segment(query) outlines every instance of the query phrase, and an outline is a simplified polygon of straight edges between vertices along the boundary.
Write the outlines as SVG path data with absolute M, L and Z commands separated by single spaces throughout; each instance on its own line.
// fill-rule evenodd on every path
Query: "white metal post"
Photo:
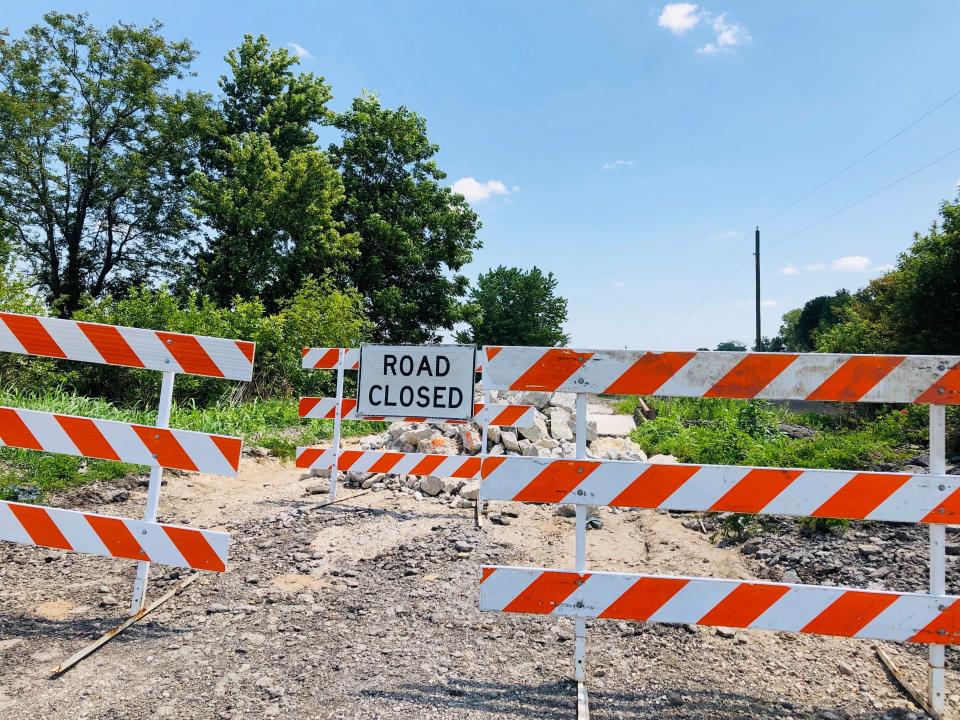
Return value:
M 942 475 L 946 474 L 945 449 L 945 405 L 929 405 L 929 473 L 935 475 Z M 929 578 L 931 595 L 946 595 L 946 554 L 945 550 L 946 526 L 942 524 L 930 524 L 930 574 Z M 945 705 L 945 645 L 929 645 L 929 656 L 928 688 L 930 705 L 937 713 L 942 713 Z
M 577 504 L 575 508 L 576 537 L 575 568 L 576 572 L 584 572 L 586 568 L 586 535 L 587 505 Z M 576 398 L 576 459 L 586 459 L 587 398 L 587 394 L 577 393 Z M 585 647 L 586 621 L 582 618 L 575 618 L 575 680 L 579 683 L 585 683 Z
M 345 349 L 341 347 L 338 351 L 336 398 L 332 444 L 334 451 L 334 461 L 330 471 L 329 497 L 331 501 L 336 500 L 337 484 L 339 473 L 339 462 L 341 435 L 343 392 L 345 369 Z
M 488 447 L 488 432 L 490 417 L 490 411 L 492 403 L 492 392 L 484 390 L 483 395 L 484 408 L 482 428 L 481 445 L 481 468 L 483 460 L 487 457 Z M 483 486 L 482 469 L 478 476 L 478 483 L 479 487 L 478 494 L 475 505 L 475 525 L 478 529 L 482 527 L 483 493 Z
M 176 373 L 172 371 L 165 371 L 162 376 L 162 380 L 156 424 L 157 428 L 168 428 L 172 404 L 173 390 Z M 156 522 L 163 472 L 163 468 L 155 462 L 151 469 L 144 520 L 148 522 Z M 135 614 L 145 607 L 150 564 L 146 561 L 140 561 L 138 565 L 130 609 L 131 614 Z

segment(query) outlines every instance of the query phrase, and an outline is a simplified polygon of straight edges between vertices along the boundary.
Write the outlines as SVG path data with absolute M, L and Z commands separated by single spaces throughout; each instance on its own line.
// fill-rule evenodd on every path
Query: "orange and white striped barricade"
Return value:
M 243 381 L 251 379 L 255 349 L 253 342 L 0 312 L 0 352 L 5 352 L 159 371 L 163 373 L 156 426 L 150 426 L 14 408 L 0 408 L 0 445 L 152 466 L 144 520 L 139 521 L 10 503 L 0 506 L 0 539 L 139 561 L 131 604 L 131 615 L 145 607 L 150 562 L 224 572 L 229 537 L 224 533 L 156 524 L 163 467 L 228 476 L 237 475 L 243 442 L 239 438 L 168 428 L 175 377 L 179 373 Z
M 742 627 L 929 643 L 929 694 L 931 707 L 939 713 L 944 707 L 944 645 L 960 643 L 960 603 L 945 588 L 945 526 L 960 521 L 960 477 L 945 475 L 945 406 L 960 404 L 960 357 L 940 356 L 711 352 L 658 352 L 517 347 L 485 347 L 483 389 L 577 393 L 577 459 L 490 457 L 482 461 L 481 499 L 576 505 L 576 561 L 574 571 L 484 567 L 481 583 L 481 610 L 565 615 L 576 618 L 575 674 L 578 685 L 578 710 L 589 716 L 584 667 L 586 618 L 605 618 Z M 930 589 L 929 594 L 890 593 L 841 588 L 740 581 L 588 572 L 585 566 L 587 505 L 805 516 L 930 524 Z M 681 464 L 671 465 L 586 459 L 586 395 L 603 393 L 686 397 L 930 404 L 930 474 L 890 473 Z
M 335 500 L 339 473 L 349 470 L 375 472 L 396 475 L 404 474 L 419 475 L 436 474 L 447 477 L 467 477 L 462 475 L 410 471 L 401 469 L 413 465 L 422 468 L 428 467 L 432 461 L 423 458 L 461 457 L 424 455 L 417 453 L 383 453 L 391 458 L 406 455 L 406 462 L 391 464 L 388 468 L 386 459 L 380 462 L 375 470 L 366 470 L 363 463 L 353 466 L 357 459 L 353 453 L 345 453 L 349 460 L 340 461 L 341 421 L 351 419 L 393 422 L 414 422 L 432 424 L 459 424 L 476 423 L 481 426 L 481 458 L 487 454 L 488 426 L 528 427 L 533 424 L 535 409 L 530 405 L 493 404 L 489 393 L 485 394 L 484 403 L 475 403 L 473 416 L 467 420 L 436 418 L 424 416 L 360 416 L 357 412 L 357 399 L 344 397 L 344 374 L 346 370 L 356 371 L 360 369 L 360 348 L 304 348 L 302 352 L 302 365 L 304 369 L 331 370 L 337 371 L 336 398 L 302 397 L 299 403 L 299 417 L 306 419 L 329 419 L 334 421 L 332 444 L 330 449 L 301 447 L 296 451 L 296 463 L 299 468 L 330 471 L 329 497 Z M 479 474 L 479 458 L 462 456 L 472 461 L 468 465 L 475 468 L 470 478 Z M 477 372 L 483 370 L 478 355 Z M 364 453 L 366 459 L 378 453 Z M 447 464 L 440 469 L 445 471 Z

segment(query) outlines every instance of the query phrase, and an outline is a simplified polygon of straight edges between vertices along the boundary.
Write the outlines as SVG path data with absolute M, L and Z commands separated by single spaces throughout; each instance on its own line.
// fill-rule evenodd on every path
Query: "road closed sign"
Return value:
M 475 364 L 475 348 L 468 346 L 397 346 L 361 345 L 357 414 L 361 416 L 409 416 L 466 420 L 473 417 Z

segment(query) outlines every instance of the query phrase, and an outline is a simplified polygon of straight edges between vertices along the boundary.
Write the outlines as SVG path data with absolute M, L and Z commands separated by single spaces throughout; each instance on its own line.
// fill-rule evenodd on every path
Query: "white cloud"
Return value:
M 892 264 L 886 264 L 872 267 L 870 271 L 884 274 L 893 271 L 896 267 Z
M 794 264 L 789 264 L 781 269 L 780 273 L 784 275 L 795 275 L 799 274 L 799 270 Z
M 634 160 L 625 160 L 620 159 L 613 161 L 609 162 L 605 162 L 602 166 L 603 170 L 607 171 L 622 167 L 628 167 L 632 166 L 636 164 Z
M 697 48 L 696 52 L 702 54 L 713 54 L 727 52 L 733 52 L 734 48 L 749 42 L 752 38 L 744 25 L 734 22 L 728 22 L 724 12 L 713 18 L 712 25 L 715 35 L 715 40 Z
M 733 240 L 742 237 L 742 232 L 731 230 L 726 230 L 711 234 L 708 238 L 709 240 L 714 241 Z
M 773 308 L 778 307 L 778 302 L 774 300 L 770 299 L 761 300 L 761 307 L 766 307 Z
M 871 266 L 871 260 L 864 256 L 845 256 L 832 261 L 830 266 L 832 270 L 844 272 L 863 272 L 869 270 Z
M 665 28 L 677 35 L 682 35 L 699 23 L 702 13 L 698 12 L 698 5 L 689 3 L 681 2 L 679 3 L 671 3 L 664 6 L 658 19 L 658 26 Z
M 297 43 L 293 42 L 289 42 L 288 45 L 293 51 L 298 58 L 305 59 L 312 57 L 309 51 L 305 48 Z
M 612 287 L 617 288 L 621 288 L 625 287 L 625 282 L 621 281 L 616 281 L 612 283 Z
M 670 3 L 664 6 L 658 18 L 658 26 L 665 28 L 680 37 L 699 24 L 701 20 L 708 22 L 714 38 L 695 49 L 698 54 L 709 55 L 735 52 L 735 48 L 744 45 L 752 39 L 750 33 L 743 24 L 728 20 L 725 12 L 716 13 L 691 3 L 682 2 L 678 3 Z
M 469 203 L 478 203 L 486 200 L 495 195 L 506 195 L 511 192 L 503 182 L 499 180 L 490 180 L 485 182 L 481 182 L 472 177 L 465 177 L 457 180 L 451 187 L 453 191 L 462 195 Z M 514 193 L 520 189 L 514 186 Z
M 810 272 L 821 272 L 826 270 L 827 268 L 826 264 L 821 262 L 806 265 L 805 269 Z

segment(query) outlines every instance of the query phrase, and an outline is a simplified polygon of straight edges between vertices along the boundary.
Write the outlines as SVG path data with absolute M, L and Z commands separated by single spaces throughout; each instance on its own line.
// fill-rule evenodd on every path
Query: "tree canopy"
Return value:
M 357 236 L 343 232 L 343 226 L 334 216 L 334 208 L 344 200 L 343 182 L 324 151 L 319 148 L 313 126 L 331 118 L 326 105 L 332 93 L 322 77 L 295 71 L 300 59 L 283 48 L 271 51 L 267 38 L 247 35 L 241 45 L 225 56 L 232 74 L 220 77 L 221 94 L 215 115 L 206 129 L 202 154 L 202 170 L 192 177 L 194 209 L 203 220 L 207 235 L 194 251 L 195 268 L 188 283 L 224 305 L 236 297 L 248 299 L 259 297 L 275 308 L 283 298 L 291 297 L 309 276 L 346 280 L 347 261 L 357 255 Z
M 567 300 L 556 294 L 557 279 L 550 273 L 544 274 L 537 266 L 526 272 L 518 268 L 501 266 L 479 276 L 476 285 L 471 291 L 464 315 L 470 329 L 456 333 L 458 342 L 479 346 L 488 345 L 551 346 L 568 344 L 569 336 L 562 330 L 567 318 Z
M 460 302 L 467 292 L 468 279 L 457 272 L 472 259 L 472 251 L 482 246 L 476 237 L 481 222 L 464 198 L 439 183 L 447 176 L 435 162 L 438 147 L 428 139 L 425 119 L 405 107 L 384 108 L 376 97 L 368 94 L 355 99 L 348 111 L 336 115 L 332 123 L 343 132 L 343 142 L 328 149 L 344 181 L 345 198 L 335 213 L 347 231 L 360 237 L 360 252 L 349 260 L 351 281 L 366 299 L 376 341 L 421 343 L 439 340 L 439 329 L 451 329 L 461 316 Z
M 87 16 L 51 12 L 16 40 L 0 34 L 0 237 L 12 238 L 17 251 L 60 314 L 69 315 L 81 305 L 85 296 L 94 297 L 176 274 L 183 241 L 194 225 L 183 190 L 198 153 L 196 123 L 204 114 L 204 96 L 172 91 L 170 85 L 185 77 L 196 54 L 188 41 L 168 41 L 161 36 L 159 22 L 143 28 L 121 22 L 101 31 L 88 22 Z

